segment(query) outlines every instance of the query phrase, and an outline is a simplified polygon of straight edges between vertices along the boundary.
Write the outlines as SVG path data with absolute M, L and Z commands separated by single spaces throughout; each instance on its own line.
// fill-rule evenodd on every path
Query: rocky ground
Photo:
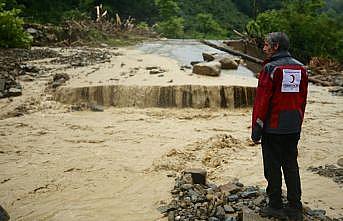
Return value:
M 258 220 L 260 221 L 275 220 L 279 219 L 264 217 L 261 213 L 261 209 L 267 206 L 268 200 L 266 196 L 266 192 L 257 186 L 246 186 L 237 180 L 218 186 L 215 184 L 206 181 L 206 171 L 197 169 L 184 170 L 181 175 L 176 178 L 174 187 L 171 191 L 172 199 L 170 203 L 159 207 L 160 212 L 168 217 L 168 221 L 195 220 L 221 221 Z M 326 210 L 313 210 L 308 207 L 304 207 L 304 211 L 303 215 L 305 221 L 316 220 L 320 221 L 343 220 L 343 218 L 331 219 L 325 215 Z M 285 205 L 287 201 L 285 196 L 282 197 Z
M 54 89 L 64 85 L 67 79 L 71 78 L 76 82 L 80 74 L 95 74 L 94 69 L 102 69 L 108 65 L 122 65 L 114 63 L 113 58 L 128 59 L 124 66 L 128 71 L 142 65 L 143 60 L 136 59 L 142 54 L 132 49 L 119 50 L 113 49 L 55 48 L 49 49 L 35 48 L 39 53 L 48 53 L 38 59 L 2 61 L 2 68 L 15 64 L 13 69 L 3 69 L 17 78 L 14 82 L 21 84 L 22 96 L 0 98 L 0 204 L 6 210 L 13 220 L 112 220 L 132 221 L 139 220 L 168 220 L 156 208 L 160 207 L 162 201 L 167 205 L 171 200 L 170 190 L 174 187 L 176 178 L 184 169 L 196 167 L 206 169 L 209 181 L 218 186 L 234 182 L 237 178 L 246 185 L 254 187 L 253 192 L 265 188 L 260 147 L 249 142 L 251 109 L 247 108 L 233 110 L 221 109 L 203 109 L 121 108 L 94 106 L 90 104 L 68 105 L 54 101 Z M 303 202 L 313 210 L 324 209 L 328 217 L 337 219 L 343 216 L 343 194 L 341 182 L 336 182 L 330 177 L 321 176 L 309 170 L 309 167 L 326 169 L 325 165 L 336 165 L 337 160 L 343 157 L 341 134 L 343 130 L 343 97 L 333 96 L 326 88 L 310 85 L 309 95 L 302 136 L 299 146 L 299 159 L 303 190 Z M 163 69 L 182 71 L 176 62 L 152 54 L 150 59 Z M 26 68 L 20 68 L 24 63 L 31 70 L 35 69 L 39 72 L 24 71 L 27 74 L 18 74 Z M 147 80 L 157 77 L 148 73 Z M 130 81 L 129 77 L 122 76 L 121 80 Z M 326 173 L 330 174 L 333 168 L 329 166 Z M 2 51 L 4 56 L 11 52 Z M 242 193 L 248 190 L 242 187 Z
M 70 78 L 65 71 L 73 68 L 89 66 L 109 62 L 111 57 L 119 55 L 115 52 L 109 52 L 104 49 L 88 48 L 73 49 L 67 50 L 60 48 L 34 48 L 30 50 L 26 49 L 0 49 L 0 65 L 1 69 L 0 76 L 0 98 L 8 98 L 7 104 L 9 107 L 7 113 L 4 109 L 0 115 L 0 119 L 15 116 L 20 116 L 26 113 L 34 111 L 37 107 L 41 99 L 50 101 L 52 99 L 53 91 L 58 87 L 65 84 Z M 40 98 L 36 96 L 32 96 L 32 90 L 41 91 Z M 13 102 L 11 97 L 22 96 L 18 99 L 22 102 Z M 28 86 L 27 90 L 22 88 Z M 28 92 L 23 94 L 23 90 Z
M 112 55 L 108 52 L 104 50 L 91 48 L 84 48 L 80 50 L 74 50 L 66 55 L 63 54 L 63 50 L 54 50 L 46 48 L 35 48 L 31 50 L 27 49 L 0 49 L 0 65 L 1 69 L 0 76 L 0 98 L 16 96 L 20 96 L 22 93 L 22 88 L 19 81 L 33 81 L 37 78 L 46 76 L 47 72 L 51 72 L 52 70 L 39 64 L 29 63 L 37 60 L 50 59 L 44 63 L 46 63 L 63 66 L 63 68 L 80 67 L 92 65 L 99 63 L 109 62 Z M 59 77 L 58 77 L 53 80 L 56 82 Z
M 324 165 L 326 166 L 313 167 L 309 167 L 308 170 L 322 176 L 331 178 L 335 182 L 339 184 L 342 184 L 343 182 L 343 168 L 339 166 L 333 165 Z M 342 160 L 343 158 L 339 159 Z

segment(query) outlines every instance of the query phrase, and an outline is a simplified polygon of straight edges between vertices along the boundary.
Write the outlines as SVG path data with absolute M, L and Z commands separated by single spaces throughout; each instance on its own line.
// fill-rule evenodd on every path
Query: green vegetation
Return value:
M 334 58 L 343 61 L 343 0 L 225 0 L 117 0 L 61 0 L 57 1 L 43 0 L 0 0 L 7 5 L 1 9 L 1 22 L 7 24 L 1 27 L 1 47 L 12 47 L 27 46 L 31 43 L 29 36 L 22 31 L 23 20 L 18 18 L 19 8 L 22 12 L 23 19 L 28 22 L 60 24 L 67 20 L 85 20 L 90 19 L 95 20 L 96 15 L 95 6 L 102 4 L 104 10 L 108 10 L 106 20 L 114 22 L 117 13 L 124 21 L 130 17 L 135 19 L 136 27 L 145 31 L 152 29 L 164 36 L 170 38 L 193 38 L 224 39 L 238 37 L 233 33 L 234 29 L 262 41 L 266 33 L 276 31 L 285 31 L 289 36 L 292 43 L 292 53 L 297 57 L 306 62 L 310 57 L 315 56 Z M 97 30 L 89 30 L 89 40 L 113 42 L 112 36 L 105 35 Z M 126 37 L 121 42 L 126 42 Z
M 156 0 L 155 3 L 158 9 L 160 23 L 159 21 L 156 25 L 156 29 L 159 33 L 163 33 L 165 37 L 174 38 L 182 38 L 184 34 L 184 19 L 178 16 L 179 12 L 180 14 L 180 9 L 178 5 L 175 1 L 171 0 Z
M 0 47 L 29 47 L 32 41 L 32 37 L 27 33 L 24 31 L 23 26 L 24 22 L 23 19 L 19 18 L 18 15 L 20 13 L 20 9 L 16 9 L 6 10 L 3 9 L 5 5 L 1 3 L 0 4 Z
M 343 26 L 341 20 L 336 20 L 324 11 L 325 2 L 321 0 L 301 0 L 297 1 L 288 2 L 279 10 L 273 10 L 264 12 L 258 15 L 256 20 L 250 21 L 247 25 L 247 31 L 250 36 L 261 40 L 267 33 L 275 31 L 283 31 L 288 34 L 291 40 L 291 48 L 294 55 L 306 63 L 313 56 L 334 58 L 341 61 L 343 60 Z

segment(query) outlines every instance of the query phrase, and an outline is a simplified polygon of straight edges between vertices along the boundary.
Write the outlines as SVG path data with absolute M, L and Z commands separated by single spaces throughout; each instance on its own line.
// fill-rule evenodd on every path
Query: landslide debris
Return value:
M 311 70 L 309 76 L 309 80 L 313 83 L 324 86 L 330 86 L 334 87 L 329 90 L 329 91 L 336 95 L 342 96 L 343 94 L 343 65 L 331 59 L 314 57 L 309 63 L 309 69 Z
M 50 49 L 0 49 L 0 98 L 15 96 L 20 96 L 22 93 L 22 88 L 17 79 L 20 76 L 27 76 L 22 78 L 22 80 L 31 81 L 36 77 L 44 73 L 45 70 L 29 63 L 30 61 L 48 58 L 54 58 L 59 56 L 59 53 Z
M 122 54 L 118 53 L 111 53 L 105 50 L 98 49 L 94 48 L 84 48 L 80 49 L 75 51 L 75 52 L 68 55 L 63 55 L 56 58 L 51 61 L 52 64 L 66 64 L 72 67 L 80 67 L 92 65 L 96 64 L 109 62 L 112 57 L 112 55 L 116 56 L 120 56 Z

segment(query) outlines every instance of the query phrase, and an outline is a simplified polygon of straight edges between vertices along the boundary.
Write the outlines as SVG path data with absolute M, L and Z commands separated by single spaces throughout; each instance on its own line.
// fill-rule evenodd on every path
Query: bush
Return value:
M 155 0 L 155 4 L 157 7 L 159 11 L 160 16 L 162 20 L 168 20 L 177 15 L 180 11 L 180 9 L 176 1 L 172 0 Z
M 145 22 L 139 22 L 141 23 L 137 24 L 137 28 L 140 29 L 145 30 L 149 30 L 149 25 Z
M 0 4 L 0 47 L 4 47 L 8 48 L 11 47 L 15 47 L 26 48 L 30 46 L 32 42 L 32 36 L 25 32 L 23 28 L 24 20 L 20 18 L 19 19 L 18 15 L 21 11 L 18 9 L 7 10 L 3 10 L 4 4 Z
M 211 14 L 200 13 L 196 15 L 196 19 L 194 22 L 193 27 L 196 33 L 201 33 L 203 38 L 225 38 L 226 36 L 226 32 L 214 19 L 212 14 Z
M 161 22 L 156 25 L 156 30 L 157 32 L 162 34 L 166 37 L 171 38 L 182 38 L 184 34 L 184 19 L 179 17 L 172 17 L 167 20 Z
M 75 9 L 77 10 L 70 10 L 63 13 L 62 18 L 63 21 L 74 20 L 78 21 L 85 20 L 89 20 L 90 18 L 87 14 L 80 11 L 81 10 Z

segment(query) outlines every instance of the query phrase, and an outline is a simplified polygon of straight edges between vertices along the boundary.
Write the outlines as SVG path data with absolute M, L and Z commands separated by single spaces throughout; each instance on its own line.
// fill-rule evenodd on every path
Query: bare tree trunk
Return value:
M 224 45 L 223 46 L 217 45 L 209 41 L 203 40 L 200 41 L 200 42 L 209 46 L 217 49 L 231 54 L 237 56 L 239 56 L 245 59 L 253 62 L 258 64 L 262 64 L 263 62 L 262 60 L 246 54 L 232 49 Z

